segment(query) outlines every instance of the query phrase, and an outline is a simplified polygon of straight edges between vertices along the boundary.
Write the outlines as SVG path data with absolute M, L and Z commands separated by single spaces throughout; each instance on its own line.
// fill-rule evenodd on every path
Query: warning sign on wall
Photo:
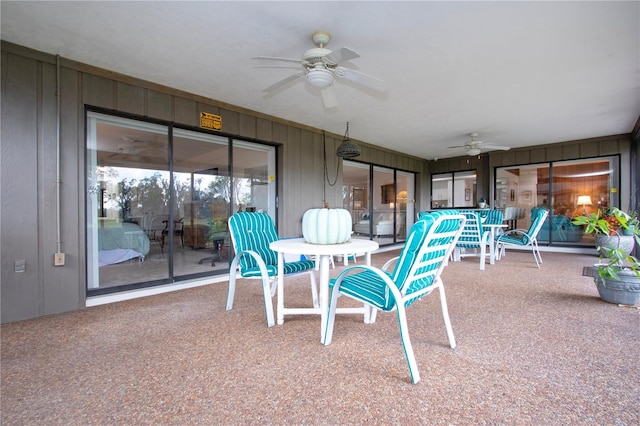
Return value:
M 221 116 L 205 112 L 200 112 L 200 127 L 203 128 L 213 130 L 222 130 L 222 120 Z

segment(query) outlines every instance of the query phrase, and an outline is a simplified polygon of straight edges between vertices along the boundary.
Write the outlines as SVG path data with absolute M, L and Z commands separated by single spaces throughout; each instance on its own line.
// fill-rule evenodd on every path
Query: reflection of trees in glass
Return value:
M 116 197 L 116 202 L 120 211 L 120 215 L 123 220 L 131 216 L 131 202 L 133 201 L 135 194 L 133 190 L 136 181 L 137 180 L 133 179 L 129 182 L 126 178 L 118 183 L 118 191 Z
M 230 178 L 225 176 L 218 176 L 210 183 L 208 188 L 212 195 L 214 193 L 214 198 L 222 200 L 228 203 L 230 200 Z
M 109 201 L 114 209 L 119 211 L 119 216 L 124 219 L 134 216 L 141 216 L 146 213 L 153 214 L 168 214 L 171 200 L 170 183 L 160 172 L 156 172 L 151 175 L 141 179 L 125 178 L 118 181 L 118 171 L 109 167 L 104 173 L 105 177 L 109 177 L 112 186 L 118 186 L 113 195 L 109 193 Z M 177 216 L 184 214 L 185 204 L 199 200 L 201 207 L 198 213 L 200 217 L 207 218 L 212 217 L 212 210 L 215 211 L 216 219 L 225 222 L 228 214 L 228 205 L 230 201 L 230 177 L 220 176 L 194 179 L 192 190 L 191 176 L 181 179 L 179 174 L 174 174 L 174 211 Z M 241 199 L 247 202 L 250 198 L 250 194 L 242 194 Z M 241 183 L 236 191 L 240 191 Z
M 185 203 L 191 202 L 191 188 L 189 180 L 181 181 L 179 180 L 177 175 L 174 175 L 174 188 L 175 196 L 174 201 L 175 211 L 178 216 L 184 213 L 184 209 Z
M 137 202 L 141 209 L 140 213 L 159 214 L 164 213 L 168 213 L 169 199 L 169 183 L 166 179 L 162 179 L 161 173 L 157 172 L 152 175 L 144 178 L 140 180 L 137 186 Z
M 256 200 L 252 199 L 253 193 L 252 195 L 251 179 L 247 178 L 237 178 L 233 180 L 234 190 L 234 197 L 236 202 L 234 207 L 234 211 L 238 211 L 241 205 L 245 207 L 253 205 L 255 208 Z M 266 206 L 257 206 L 261 208 L 263 207 L 266 208 Z

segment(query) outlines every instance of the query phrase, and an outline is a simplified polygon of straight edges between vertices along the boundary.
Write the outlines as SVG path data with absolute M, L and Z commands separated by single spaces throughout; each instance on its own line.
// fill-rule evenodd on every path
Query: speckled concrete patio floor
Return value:
M 544 265 L 537 270 L 530 252 L 508 252 L 504 259 L 480 272 L 475 258 L 449 264 L 443 275 L 452 325 L 459 346 L 449 349 L 437 294 L 432 295 L 408 308 L 408 321 L 422 382 L 412 385 L 399 337 L 395 314 L 379 314 L 375 325 L 364 324 L 360 316 L 338 316 L 332 345 L 325 347 L 319 341 L 319 317 L 313 316 L 288 317 L 284 325 L 267 328 L 260 287 L 255 281 L 239 280 L 233 311 L 225 312 L 226 282 L 212 285 L 9 324 L 1 326 L 1 425 L 148 425 L 283 424 L 562 425 L 585 424 L 638 426 L 640 421 L 640 309 L 601 302 L 591 278 L 582 276 L 582 269 L 598 260 L 595 256 L 543 252 Z M 306 277 L 287 282 L 287 306 L 309 306 L 311 297 Z M 373 263 L 380 266 L 393 252 L 374 254 Z

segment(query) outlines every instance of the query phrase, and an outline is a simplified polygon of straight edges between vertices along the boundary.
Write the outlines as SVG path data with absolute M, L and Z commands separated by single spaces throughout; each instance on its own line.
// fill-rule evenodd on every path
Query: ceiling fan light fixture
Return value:
M 331 85 L 333 81 L 333 77 L 332 73 L 328 70 L 323 68 L 315 68 L 308 71 L 306 78 L 307 82 L 312 86 L 321 89 L 323 89 Z
M 481 153 L 481 149 L 479 148 L 470 148 L 467 150 L 467 154 L 470 156 L 475 156 L 480 154 Z
M 341 145 L 337 148 L 336 152 L 336 156 L 340 158 L 354 158 L 360 156 L 361 152 L 360 147 L 350 141 L 349 136 L 349 124 L 347 121 L 347 126 L 345 134 Z

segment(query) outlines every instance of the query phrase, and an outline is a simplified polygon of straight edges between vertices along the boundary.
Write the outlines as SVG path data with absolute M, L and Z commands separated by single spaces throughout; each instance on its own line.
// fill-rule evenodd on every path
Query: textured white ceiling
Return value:
M 48 2 L 1 1 L 1 36 L 3 40 L 179 89 L 342 135 L 348 121 L 352 138 L 428 159 L 462 155 L 464 151 L 447 148 L 467 142 L 469 132 L 478 132 L 485 143 L 518 147 L 626 133 L 631 131 L 640 114 L 640 2 L 270 2 L 165 1 L 161 2 Z M 335 83 L 339 108 L 324 110 L 319 93 L 300 81 L 266 97 L 262 89 L 300 70 L 285 63 L 273 68 L 251 58 L 260 55 L 300 58 L 303 52 L 312 47 L 311 34 L 319 29 L 333 34 L 328 49 L 350 47 L 362 56 L 344 65 L 385 80 L 386 92 L 380 93 L 340 80 Z

